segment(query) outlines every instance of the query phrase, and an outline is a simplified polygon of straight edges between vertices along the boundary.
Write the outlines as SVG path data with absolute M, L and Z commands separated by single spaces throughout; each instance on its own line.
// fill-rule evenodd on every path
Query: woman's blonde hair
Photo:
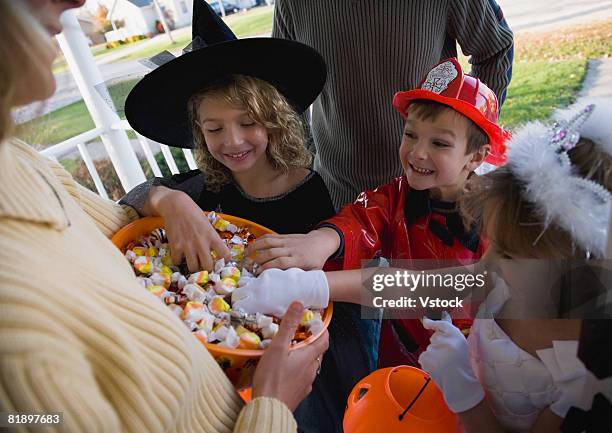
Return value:
M 198 113 L 201 102 L 206 98 L 214 98 L 225 102 L 234 107 L 244 107 L 252 120 L 261 125 L 267 130 L 268 140 L 266 155 L 273 169 L 286 173 L 295 168 L 310 167 L 312 156 L 305 146 L 304 126 L 299 116 L 277 89 L 267 82 L 257 78 L 241 75 L 231 75 L 205 87 L 192 96 L 188 103 L 188 109 L 195 147 L 195 157 L 200 169 L 206 174 L 206 183 L 208 188 L 217 192 L 232 179 L 231 171 L 213 157 L 209 151 L 201 128 L 198 122 Z
M 486 175 L 470 179 L 466 185 L 466 189 L 460 199 L 460 208 L 467 226 L 479 221 L 481 233 L 495 242 L 497 248 L 512 257 L 521 258 L 585 258 L 588 253 L 574 243 L 570 234 L 553 223 L 546 227 L 543 218 L 532 203 L 523 199 L 523 183 L 506 167 L 501 167 Z M 568 152 L 571 161 L 580 176 L 595 181 L 612 192 L 612 157 L 601 150 L 597 144 L 583 137 L 578 144 Z
M 0 143 L 11 136 L 15 126 L 10 112 L 15 106 L 17 92 L 27 86 L 26 80 L 47 80 L 46 76 L 49 72 L 44 60 L 48 55 L 48 51 L 54 49 L 49 35 L 31 14 L 25 1 L 5 0 L 0 0 L 0 56 L 3 60 L 0 64 Z

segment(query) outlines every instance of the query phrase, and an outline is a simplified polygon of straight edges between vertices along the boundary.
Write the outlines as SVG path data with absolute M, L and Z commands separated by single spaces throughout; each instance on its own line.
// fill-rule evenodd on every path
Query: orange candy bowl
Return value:
M 240 389 L 250 386 L 257 363 L 264 352 L 263 349 L 250 350 L 244 349 L 233 349 L 210 343 L 203 343 L 236 388 Z M 112 241 L 124 254 L 129 244 L 159 228 L 164 228 L 164 220 L 160 217 L 146 217 L 127 224 L 112 237 Z M 256 223 L 240 218 L 225 214 L 217 213 L 222 218 L 239 227 L 247 227 L 254 236 L 258 237 L 268 234 L 276 233 Z M 327 328 L 331 320 L 333 309 L 331 301 L 328 307 L 322 312 L 323 328 Z M 319 332 L 292 346 L 291 351 L 307 345 L 319 338 L 323 331 Z

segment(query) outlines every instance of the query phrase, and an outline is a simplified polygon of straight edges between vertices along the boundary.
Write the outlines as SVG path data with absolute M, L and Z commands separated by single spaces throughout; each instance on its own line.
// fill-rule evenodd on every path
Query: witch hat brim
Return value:
M 237 39 L 231 30 L 216 14 L 210 5 L 204 0 L 194 0 L 192 29 L 193 33 L 192 51 L 161 65 L 138 82 L 125 101 L 125 114 L 129 123 L 137 132 L 155 141 L 175 147 L 192 148 L 193 142 L 187 104 L 190 97 L 205 86 L 228 76 L 238 74 L 259 78 L 273 85 L 300 114 L 312 104 L 323 88 L 326 78 L 326 65 L 321 55 L 314 49 L 298 42 L 273 38 Z
M 317 51 L 301 43 L 282 39 L 270 38 L 250 38 L 223 42 L 187 53 L 157 68 L 143 78 L 129 94 L 125 104 L 125 112 L 127 120 L 136 131 L 148 138 L 174 147 L 193 148 L 193 139 L 189 122 L 187 104 L 190 97 L 204 86 L 225 76 L 233 74 L 240 74 L 258 78 L 270 83 L 285 97 L 299 114 L 312 104 L 324 86 L 326 75 L 325 61 Z

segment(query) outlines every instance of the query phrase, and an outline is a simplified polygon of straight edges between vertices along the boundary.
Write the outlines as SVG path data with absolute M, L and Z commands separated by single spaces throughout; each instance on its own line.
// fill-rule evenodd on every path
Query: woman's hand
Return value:
M 220 258 L 230 259 L 230 251 L 195 202 L 185 193 L 164 187 L 156 187 L 151 190 L 149 202 L 154 207 L 158 214 L 164 218 L 166 231 L 171 251 L 172 262 L 178 266 L 185 257 L 189 271 L 194 272 L 202 270 L 213 270 L 214 261 L 211 255 L 211 250 L 215 251 Z
M 442 320 L 423 319 L 423 327 L 435 331 L 430 340 L 430 344 L 425 351 L 419 357 L 419 362 L 421 366 L 431 377 L 441 390 L 448 406 L 453 412 L 458 413 L 466 411 L 476 406 L 484 397 L 484 391 L 480 383 L 474 374 L 470 362 L 468 345 L 465 337 L 458 328 L 454 326 L 448 313 L 444 312 Z
M 239 309 L 252 314 L 257 312 L 282 317 L 291 303 L 297 300 L 307 307 L 320 309 L 327 307 L 329 300 L 329 287 L 325 272 L 318 270 L 306 271 L 296 268 L 292 268 L 287 270 L 271 269 L 264 272 L 256 278 L 249 279 L 247 283 L 232 292 L 232 304 L 234 309 Z
M 327 330 L 310 344 L 300 349 L 290 350 L 290 346 L 303 313 L 303 306 L 298 302 L 294 302 L 289 307 L 280 325 L 279 331 L 261 358 L 255 372 L 253 382 L 253 397 L 268 397 L 277 399 L 286 404 L 291 411 L 295 410 L 298 405 L 311 391 L 313 382 L 320 367 L 323 354 L 328 348 L 328 335 Z
M 255 240 L 248 248 L 245 255 L 253 260 L 259 265 L 258 271 L 262 272 L 267 269 L 276 268 L 282 269 L 299 268 L 307 270 L 314 269 L 322 269 L 326 261 L 338 249 L 340 242 L 338 234 L 334 229 L 326 227 L 312 231 L 307 234 L 265 235 Z

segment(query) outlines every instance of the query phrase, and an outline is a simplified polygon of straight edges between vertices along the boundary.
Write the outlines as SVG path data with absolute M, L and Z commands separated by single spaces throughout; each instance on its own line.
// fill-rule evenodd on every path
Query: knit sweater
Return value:
M 472 72 L 500 96 L 509 84 L 508 70 L 511 66 L 512 32 L 504 26 L 489 4 L 493 0 L 276 0 L 272 36 L 303 42 L 318 50 L 327 62 L 328 75 L 324 89 L 313 105 L 311 130 L 315 153 L 314 169 L 321 175 L 329 190 L 336 209 L 354 200 L 361 191 L 370 190 L 402 174 L 398 153 L 402 131 L 402 118 L 391 106 L 394 92 L 415 88 L 431 68 L 442 59 L 457 56 L 457 41 L 465 54 L 471 56 Z
M 76 432 L 195 432 L 287 432 L 297 430 L 290 410 L 282 402 L 269 398 L 257 398 L 245 406 L 213 358 L 166 307 L 137 283 L 129 263 L 107 238 L 136 215 L 132 212 L 79 186 L 57 163 L 47 160 L 21 142 L 11 140 L 0 145 L 0 411 L 21 412 L 63 412 L 63 424 L 47 431 Z

